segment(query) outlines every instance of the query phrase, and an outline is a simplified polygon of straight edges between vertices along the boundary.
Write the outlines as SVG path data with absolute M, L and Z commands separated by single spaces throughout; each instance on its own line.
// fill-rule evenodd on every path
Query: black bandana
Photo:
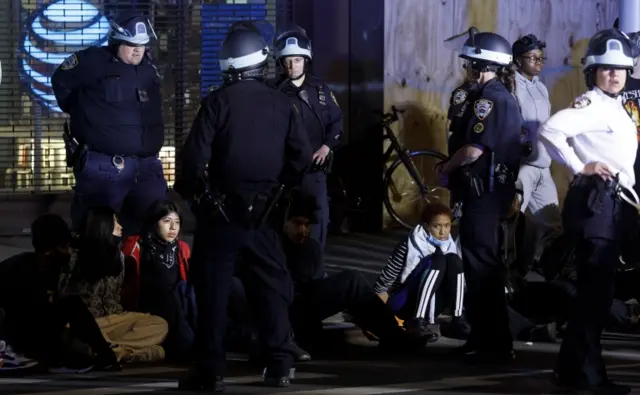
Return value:
M 159 238 L 153 233 L 148 233 L 143 240 L 143 251 L 148 255 L 152 262 L 164 265 L 167 269 L 171 269 L 177 262 L 178 245 L 177 240 L 171 242 L 167 242 Z

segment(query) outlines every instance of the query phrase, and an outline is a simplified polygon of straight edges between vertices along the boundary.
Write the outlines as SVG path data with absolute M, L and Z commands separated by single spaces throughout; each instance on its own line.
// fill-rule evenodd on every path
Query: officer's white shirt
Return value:
M 638 143 L 636 135 L 637 130 L 635 125 L 624 108 L 622 102 L 622 97 L 612 98 L 596 87 L 575 100 L 571 107 L 560 111 L 547 120 L 540 128 L 539 133 L 543 142 L 552 158 L 570 169 L 574 175 L 582 171 L 585 165 L 592 162 L 600 162 L 607 165 L 614 175 L 619 173 L 619 181 L 627 187 L 631 187 L 635 184 L 634 165 Z

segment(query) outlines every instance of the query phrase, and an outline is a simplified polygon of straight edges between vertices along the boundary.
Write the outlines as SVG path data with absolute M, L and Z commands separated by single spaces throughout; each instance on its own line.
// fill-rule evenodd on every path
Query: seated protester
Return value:
M 393 314 L 375 294 L 363 276 L 356 272 L 346 270 L 337 274 L 327 276 L 324 264 L 321 245 L 315 240 L 309 237 L 310 225 L 317 220 L 314 215 L 318 205 L 312 196 L 295 192 L 290 205 L 284 230 L 283 245 L 288 265 L 294 284 L 295 297 L 290 310 L 290 319 L 298 340 L 312 345 L 322 320 L 346 310 L 363 330 L 371 332 L 380 339 L 380 346 L 388 350 L 401 352 L 414 351 L 424 346 L 427 339 L 420 336 L 411 336 L 399 327 Z
M 196 318 L 195 296 L 191 287 L 187 285 L 188 263 L 190 256 L 190 249 L 187 243 L 179 239 L 181 217 L 177 206 L 171 201 L 162 200 L 155 203 L 149 211 L 141 236 L 131 236 L 125 239 L 122 250 L 125 255 L 125 263 L 127 267 L 133 266 L 132 270 L 127 269 L 125 276 L 125 292 L 123 296 L 123 306 L 129 306 L 133 310 L 159 316 L 166 320 L 169 326 L 169 332 L 164 344 L 169 359 L 182 361 L 188 359 L 193 347 Z M 124 300 L 126 294 L 128 300 Z
M 118 360 L 125 362 L 148 362 L 162 360 L 164 356 L 164 349 L 160 346 L 166 337 L 168 330 L 167 322 L 160 317 L 142 313 L 124 311 L 120 301 L 124 277 L 124 256 L 121 251 L 121 242 L 122 228 L 118 222 L 114 211 L 108 207 L 95 207 L 88 210 L 84 219 L 78 239 L 72 246 L 70 259 L 60 278 L 59 287 L 61 295 L 79 295 L 95 319 L 104 336 L 114 347 Z
M 577 278 L 578 274 L 575 259 L 575 248 L 570 241 L 565 233 L 552 242 L 543 252 L 540 262 L 550 289 L 538 293 L 539 297 L 531 301 L 531 295 L 526 295 L 527 301 L 531 304 L 530 309 L 546 310 L 547 320 L 555 322 L 559 326 L 566 324 L 571 306 L 577 296 L 578 291 L 577 284 Z M 610 306 L 607 326 L 619 329 L 629 329 L 638 323 L 640 312 L 640 306 L 636 303 L 629 303 L 628 300 L 635 297 L 626 291 L 622 285 L 630 279 L 624 278 L 631 274 L 623 269 L 625 264 L 619 264 L 616 273 L 616 285 L 614 297 Z M 633 283 L 637 290 L 637 283 Z M 632 277 L 632 281 L 637 279 Z
M 453 318 L 451 326 L 454 337 L 465 338 L 469 333 L 470 329 L 463 316 L 464 286 L 463 264 L 454 241 L 450 234 L 451 228 L 452 213 L 448 206 L 437 203 L 426 206 L 422 216 L 423 224 L 416 227 L 411 234 L 396 247 L 389 259 L 388 263 L 382 271 L 374 287 L 374 291 L 388 304 L 397 316 L 405 321 L 405 328 L 410 332 L 430 336 L 434 336 L 426 323 L 435 323 L 435 318 L 447 303 L 453 304 Z
M 62 267 L 69 259 L 70 230 L 67 224 L 60 216 L 49 214 L 36 219 L 31 226 L 32 242 L 35 252 L 19 254 L 0 264 L 0 271 L 3 283 L 0 287 L 0 304 L 7 314 L 3 326 L 16 349 L 25 353 L 48 365 L 53 372 L 85 372 L 92 369 L 107 370 L 120 370 L 116 357 L 87 308 L 78 296 L 65 296 L 57 295 L 57 285 Z M 94 361 L 73 352 L 63 340 L 63 333 L 68 325 L 90 348 L 95 355 Z M 10 347 L 5 347 L 3 353 L 6 364 L 12 356 L 15 363 L 19 363 Z

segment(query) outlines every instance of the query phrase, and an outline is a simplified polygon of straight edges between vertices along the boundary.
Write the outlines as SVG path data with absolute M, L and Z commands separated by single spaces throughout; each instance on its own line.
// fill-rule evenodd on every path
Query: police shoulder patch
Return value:
M 333 92 L 334 91 L 330 91 L 330 95 L 333 101 L 338 108 L 339 106 L 339 105 L 335 96 Z
M 60 69 L 64 71 L 70 70 L 77 66 L 79 62 L 77 57 L 76 54 L 72 54 L 72 55 L 66 58 L 60 65 Z
M 577 109 L 581 109 L 586 107 L 590 105 L 591 101 L 587 96 L 583 95 L 575 99 L 571 105 L 572 108 Z
M 476 116 L 479 120 L 484 120 L 491 112 L 493 108 L 493 101 L 486 99 L 480 99 L 474 102 L 474 112 Z
M 454 92 L 453 97 L 453 105 L 458 105 L 464 102 L 466 99 L 468 95 L 467 91 L 466 91 L 462 89 L 458 89 Z
M 473 130 L 476 133 L 482 133 L 484 130 L 484 125 L 481 123 L 479 122 L 474 125 Z

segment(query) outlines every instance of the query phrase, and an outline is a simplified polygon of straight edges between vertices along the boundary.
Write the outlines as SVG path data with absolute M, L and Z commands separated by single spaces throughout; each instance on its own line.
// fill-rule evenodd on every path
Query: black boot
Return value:
M 196 376 L 194 375 L 180 380 L 178 385 L 178 389 L 183 391 L 206 392 L 224 392 L 225 388 L 223 378 L 222 376 L 217 376 L 212 379 L 208 378 L 205 379 L 200 376 Z
M 307 362 L 311 360 L 311 355 L 307 351 L 303 349 L 296 343 L 293 332 L 291 332 L 289 336 L 288 347 L 289 351 L 294 357 L 297 362 Z
M 466 340 L 471 332 L 471 328 L 463 315 L 458 317 L 453 317 L 451 323 L 451 328 L 452 336 L 457 339 Z
M 426 320 L 422 318 L 417 318 L 405 321 L 404 327 L 409 334 L 415 337 L 427 339 L 428 342 L 434 342 L 438 340 L 438 335 L 428 328 L 428 324 Z
M 295 376 L 295 368 L 291 368 L 288 375 L 283 375 L 272 372 L 269 368 L 265 368 L 263 374 L 263 382 L 265 386 L 274 387 L 287 387 L 290 385 L 291 381 Z

